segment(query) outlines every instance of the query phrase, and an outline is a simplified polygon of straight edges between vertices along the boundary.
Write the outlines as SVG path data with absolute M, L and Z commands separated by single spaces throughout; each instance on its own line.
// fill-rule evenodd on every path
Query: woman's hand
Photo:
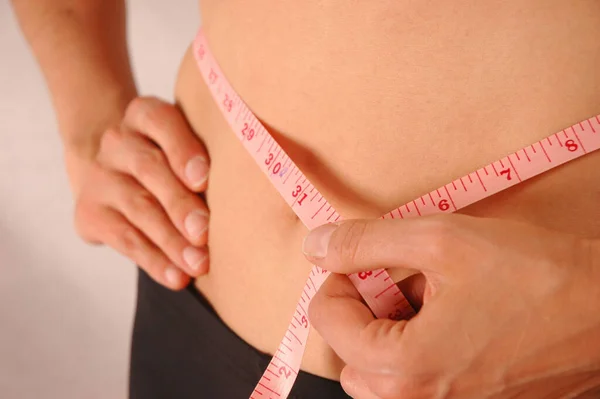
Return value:
M 408 399 L 449 398 L 549 398 L 600 397 L 600 246 L 598 241 L 588 240 L 519 223 L 454 215 L 408 220 L 349 221 L 337 225 L 326 225 L 313 230 L 305 240 L 304 250 L 309 260 L 335 273 L 329 277 L 313 300 L 309 311 L 311 322 L 347 365 L 342 372 L 341 381 L 346 391 L 355 398 L 366 399 L 389 398 Z M 345 274 L 381 268 L 414 268 L 422 272 L 421 286 L 424 293 L 424 304 L 417 316 L 408 321 L 376 320 L 361 300 L 360 296 Z
M 181 289 L 189 283 L 190 277 L 195 277 L 208 272 L 207 234 L 209 213 L 206 203 L 198 194 L 206 190 L 209 167 L 207 152 L 178 109 L 172 105 L 155 98 L 136 98 L 129 104 L 121 125 L 106 130 L 101 137 L 99 149 L 94 159 L 67 152 L 67 165 L 76 199 L 75 223 L 79 235 L 88 242 L 106 244 L 134 261 L 158 282 L 172 289 Z

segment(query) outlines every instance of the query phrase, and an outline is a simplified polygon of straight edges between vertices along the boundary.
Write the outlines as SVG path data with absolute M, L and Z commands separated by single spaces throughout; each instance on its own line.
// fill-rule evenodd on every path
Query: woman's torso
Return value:
M 344 217 L 375 217 L 522 147 L 600 112 L 600 2 L 593 0 L 543 0 L 371 1 L 367 2 L 325 1 L 279 1 L 205 0 L 200 2 L 204 29 L 212 51 L 232 85 L 317 188 Z M 301 242 L 306 230 L 250 158 L 222 118 L 198 72 L 192 53 L 186 52 L 176 86 L 176 98 L 197 134 L 204 140 L 212 160 L 207 200 L 211 211 L 209 235 L 210 273 L 195 282 L 223 319 L 240 336 L 255 347 L 272 354 L 282 337 L 311 266 L 301 254 Z M 463 213 L 522 220 L 587 236 L 599 235 L 600 155 L 595 153 L 468 208 Z M 314 331 L 308 345 L 302 369 L 337 379 L 342 364 Z

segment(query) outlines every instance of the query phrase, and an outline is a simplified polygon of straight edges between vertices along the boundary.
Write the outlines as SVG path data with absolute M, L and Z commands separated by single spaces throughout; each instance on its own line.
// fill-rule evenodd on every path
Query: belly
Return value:
M 426 2 L 389 0 L 355 3 L 349 8 L 346 2 L 201 0 L 203 25 L 212 50 L 232 85 L 311 181 L 343 217 L 377 217 L 391 209 L 524 146 L 600 112 L 600 3 L 594 0 L 578 1 L 539 0 Z M 311 266 L 301 255 L 301 243 L 306 231 L 228 128 L 198 72 L 190 50 L 182 62 L 175 95 L 194 130 L 206 144 L 212 161 L 207 201 L 211 211 L 209 246 L 211 259 L 210 273 L 195 282 L 224 321 L 247 342 L 264 352 L 275 352 Z M 516 219 L 585 236 L 599 236 L 600 155 L 594 153 L 465 209 L 464 214 Z M 316 333 L 311 332 L 302 369 L 336 379 L 343 365 Z

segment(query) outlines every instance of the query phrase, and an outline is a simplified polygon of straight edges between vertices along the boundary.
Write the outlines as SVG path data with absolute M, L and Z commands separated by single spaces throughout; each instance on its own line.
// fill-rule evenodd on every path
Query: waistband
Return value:
M 169 389 L 177 391 L 183 384 L 187 384 L 189 395 L 171 392 L 172 397 L 248 398 L 269 363 L 271 356 L 256 349 L 243 340 L 220 319 L 208 301 L 192 284 L 180 292 L 173 292 L 156 283 L 145 272 L 140 271 L 138 281 L 138 296 L 132 346 L 131 371 L 131 389 L 140 392 L 163 392 L 167 395 Z M 345 399 L 350 398 L 343 391 L 339 382 L 319 377 L 301 370 L 289 398 L 324 398 Z M 174 383 L 182 371 L 189 379 L 180 383 Z M 149 396 L 132 393 L 132 397 Z M 168 386 L 164 386 L 164 381 L 169 381 Z

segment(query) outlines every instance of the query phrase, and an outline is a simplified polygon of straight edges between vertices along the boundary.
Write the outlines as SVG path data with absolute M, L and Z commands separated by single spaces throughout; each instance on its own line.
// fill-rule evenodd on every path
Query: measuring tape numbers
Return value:
M 451 213 L 588 153 L 600 149 L 600 116 L 596 116 L 565 129 L 511 154 L 393 210 L 381 217 L 387 219 L 402 219 L 442 213 Z M 339 221 L 341 217 L 304 175 L 229 84 L 210 51 L 204 33 L 200 30 L 194 43 L 194 54 L 201 73 L 216 103 L 232 130 L 287 203 L 308 229 L 313 229 L 323 224 Z M 287 398 L 299 371 L 309 332 L 308 305 L 319 288 L 330 273 L 314 265 L 304 286 L 290 323 L 278 348 L 250 398 Z M 353 274 L 349 277 L 377 318 L 405 319 L 414 315 L 414 311 L 385 269 L 370 272 Z

